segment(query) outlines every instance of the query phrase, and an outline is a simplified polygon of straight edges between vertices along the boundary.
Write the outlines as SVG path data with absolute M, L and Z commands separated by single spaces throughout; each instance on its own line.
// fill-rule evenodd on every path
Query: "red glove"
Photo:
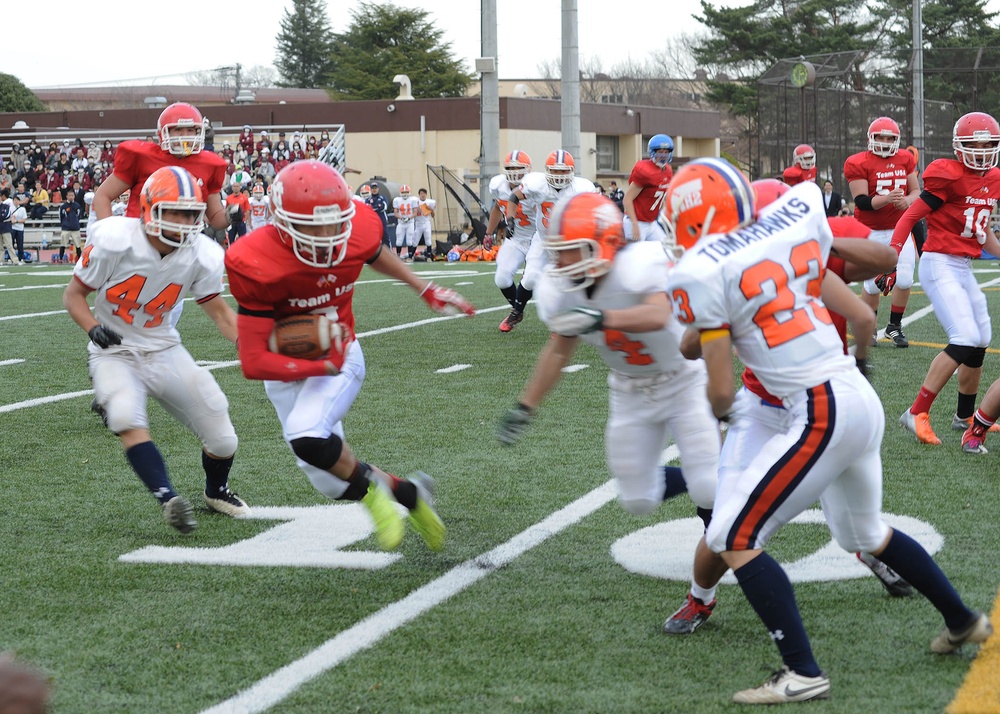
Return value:
M 890 273 L 884 273 L 877 276 L 874 279 L 875 286 L 880 290 L 883 296 L 888 296 L 895 285 L 897 276 L 895 270 Z
M 468 316 L 474 316 L 477 310 L 458 293 L 450 289 L 440 287 L 433 282 L 429 282 L 421 292 L 420 296 L 432 310 L 441 314 L 454 315 L 461 312 Z

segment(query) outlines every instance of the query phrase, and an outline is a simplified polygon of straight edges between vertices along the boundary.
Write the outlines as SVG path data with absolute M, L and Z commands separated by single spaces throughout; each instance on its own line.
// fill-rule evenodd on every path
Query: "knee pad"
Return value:
M 210 453 L 221 458 L 229 458 L 235 455 L 238 445 L 238 438 L 234 431 L 220 435 L 203 444 L 204 448 Z
M 971 346 L 961 345 L 949 344 L 945 347 L 944 352 L 956 362 L 960 365 L 966 365 L 977 348 Z M 982 359 L 980 359 L 980 367 L 982 363 Z
M 289 443 L 296 456 L 307 463 L 317 468 L 328 470 L 337 462 L 343 450 L 343 441 L 337 434 L 332 434 L 327 438 L 311 437 L 301 437 L 294 439 Z
M 514 273 L 502 273 L 498 270 L 495 274 L 495 283 L 496 287 L 502 290 L 514 286 Z
M 972 368 L 981 368 L 983 365 L 986 352 L 986 347 L 975 347 L 970 355 L 965 362 L 965 366 Z

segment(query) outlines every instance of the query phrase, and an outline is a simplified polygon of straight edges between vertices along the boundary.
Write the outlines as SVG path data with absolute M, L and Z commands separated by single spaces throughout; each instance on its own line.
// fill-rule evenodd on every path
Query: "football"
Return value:
M 275 326 L 269 338 L 269 351 L 295 358 L 312 360 L 326 357 L 331 350 L 331 326 L 327 316 L 319 314 L 304 314 L 281 318 L 275 321 Z

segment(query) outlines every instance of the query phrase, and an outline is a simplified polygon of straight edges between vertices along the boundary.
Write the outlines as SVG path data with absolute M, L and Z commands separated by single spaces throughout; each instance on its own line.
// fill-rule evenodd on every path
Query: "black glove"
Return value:
M 871 378 L 869 368 L 866 359 L 855 358 L 856 362 L 856 366 L 863 376 L 870 381 Z
M 498 426 L 497 435 L 498 439 L 503 443 L 508 445 L 512 445 L 520 439 L 532 419 L 532 410 L 521 403 L 518 406 L 508 412 L 503 418 Z
M 505 232 L 505 238 L 512 238 L 514 235 L 515 224 L 513 220 L 505 222 L 504 226 Z
M 122 342 L 122 336 L 113 330 L 101 324 L 95 326 L 88 331 L 88 335 L 92 342 L 103 349 L 113 345 L 120 345 Z

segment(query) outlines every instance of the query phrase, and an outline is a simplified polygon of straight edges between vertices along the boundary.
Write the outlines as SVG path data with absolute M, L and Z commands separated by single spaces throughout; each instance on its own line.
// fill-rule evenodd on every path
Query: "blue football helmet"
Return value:
M 647 151 L 649 159 L 653 161 L 658 166 L 663 167 L 672 162 L 674 146 L 672 138 L 665 134 L 658 134 L 651 137 L 648 143 Z M 667 151 L 665 158 L 662 153 L 657 156 L 657 152 L 662 152 Z

